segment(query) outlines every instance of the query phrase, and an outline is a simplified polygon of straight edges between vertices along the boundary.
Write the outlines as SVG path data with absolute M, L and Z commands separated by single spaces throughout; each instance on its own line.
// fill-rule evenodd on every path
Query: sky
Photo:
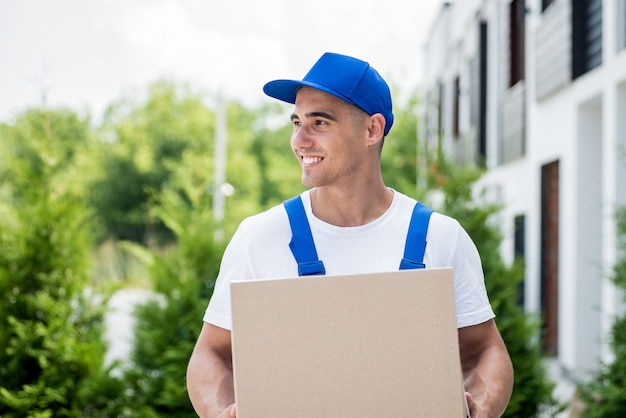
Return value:
M 301 78 L 322 54 L 327 51 L 351 55 L 370 62 L 399 94 L 418 86 L 423 64 L 420 59 L 424 42 L 443 1 L 436 0 L 220 0 L 0 0 L 0 122 L 10 122 L 28 107 L 67 107 L 82 114 L 87 113 L 96 118 L 117 99 L 140 96 L 152 82 L 163 79 L 188 84 L 196 91 L 204 91 L 252 105 L 269 99 L 262 94 L 263 83 L 278 78 Z

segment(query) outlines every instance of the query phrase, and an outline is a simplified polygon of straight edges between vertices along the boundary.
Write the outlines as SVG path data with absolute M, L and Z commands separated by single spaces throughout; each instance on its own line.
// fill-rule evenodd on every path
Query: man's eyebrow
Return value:
M 334 121 L 338 120 L 334 116 L 328 113 L 321 111 L 319 111 L 315 112 L 311 112 L 304 115 L 310 118 L 319 117 Z
M 315 112 L 310 112 L 305 114 L 305 117 L 310 118 L 314 118 L 319 117 L 327 119 L 333 121 L 337 121 L 336 117 L 326 112 L 321 111 L 317 111 Z M 295 113 L 290 116 L 290 120 L 300 119 L 301 118 Z

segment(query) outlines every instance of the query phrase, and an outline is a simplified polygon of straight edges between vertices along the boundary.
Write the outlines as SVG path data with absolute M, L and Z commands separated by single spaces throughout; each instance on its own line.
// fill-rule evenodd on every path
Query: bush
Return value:
M 589 382 L 579 385 L 578 392 L 586 406 L 583 412 L 583 417 L 594 418 L 610 418 L 623 416 L 626 408 L 626 314 L 616 318 L 612 326 L 610 336 L 610 344 L 614 357 L 613 361 L 601 365 L 598 371 L 594 374 Z M 620 256 L 613 269 L 612 280 L 619 289 L 626 290 L 626 209 L 622 208 L 617 214 Z
M 115 407 L 114 402 L 95 395 L 99 390 L 94 383 L 107 384 L 117 394 L 121 387 L 103 368 L 105 346 L 102 340 L 104 310 L 100 306 L 98 296 L 87 291 L 88 269 L 92 232 L 89 213 L 82 201 L 75 193 L 67 174 L 72 172 L 76 147 L 87 135 L 87 121 L 82 121 L 70 112 L 30 111 L 17 120 L 15 126 L 1 126 L 0 174 L 3 186 L 0 204 L 0 318 L 0 416 L 7 417 L 88 417 Z
M 517 302 L 519 285 L 524 278 L 523 260 L 516 260 L 511 266 L 505 263 L 500 253 L 502 237 L 499 227 L 492 222 L 492 218 L 499 210 L 498 206 L 475 201 L 473 193 L 474 185 L 481 175 L 480 170 L 449 166 L 441 156 L 437 162 L 429 167 L 430 190 L 442 190 L 444 197 L 442 212 L 459 220 L 477 245 L 482 261 L 486 286 L 492 306 L 496 314 L 496 323 L 505 342 L 515 371 L 513 393 L 504 417 L 523 417 L 554 416 L 564 409 L 564 405 L 560 404 L 553 396 L 555 383 L 550 380 L 544 365 L 541 346 L 537 338 L 540 329 L 538 324 L 529 316 Z
M 224 247 L 215 237 L 217 227 L 211 209 L 211 197 L 207 192 L 206 176 L 196 176 L 187 170 L 202 172 L 206 166 L 202 156 L 187 154 L 181 168 L 188 176 L 179 175 L 170 186 L 159 193 L 153 214 L 175 233 L 177 245 L 166 249 L 149 249 L 128 242 L 125 247 L 146 263 L 155 290 L 159 297 L 136 308 L 135 338 L 130 366 L 125 373 L 125 379 L 130 389 L 130 400 L 133 405 L 141 405 L 145 408 L 136 416 L 149 417 L 165 416 L 170 417 L 192 417 L 196 416 L 187 394 L 185 376 L 188 362 L 194 347 L 205 310 L 212 293 Z

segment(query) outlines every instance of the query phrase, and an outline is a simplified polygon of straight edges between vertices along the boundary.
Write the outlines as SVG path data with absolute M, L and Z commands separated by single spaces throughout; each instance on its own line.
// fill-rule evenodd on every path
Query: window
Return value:
M 444 131 L 443 120 L 444 104 L 444 100 L 445 88 L 443 82 L 438 82 L 438 90 L 437 113 L 437 133 L 439 137 L 443 136 Z
M 574 79 L 584 74 L 602 63 L 602 0 L 572 0 L 572 26 L 573 30 L 572 49 L 572 78 Z
M 460 131 L 460 124 L 459 120 L 460 116 L 460 97 L 461 91 L 460 80 L 459 76 L 456 76 L 454 82 L 454 92 L 453 125 L 453 133 L 454 137 L 458 139 Z
M 514 252 L 515 258 L 525 258 L 525 215 L 519 215 L 514 218 Z M 518 288 L 517 301 L 519 305 L 523 307 L 525 302 L 525 288 L 524 281 L 520 281 Z
M 618 49 L 626 48 L 626 0 L 618 1 L 617 25 L 618 31 Z
M 481 22 L 480 27 L 480 64 L 479 105 L 479 117 L 478 140 L 478 153 L 480 160 L 479 162 L 483 167 L 486 166 L 487 150 L 487 48 L 488 46 L 487 41 L 488 27 L 486 22 Z
M 559 311 L 559 237 L 560 231 L 559 204 L 559 160 L 541 167 L 541 297 L 543 341 L 543 348 L 546 355 L 553 356 L 558 355 Z
M 542 0 L 542 12 L 546 10 L 553 2 L 553 0 Z
M 510 72 L 509 87 L 511 87 L 520 81 L 524 79 L 525 55 L 525 0 L 513 0 L 510 4 L 509 17 L 510 15 Z

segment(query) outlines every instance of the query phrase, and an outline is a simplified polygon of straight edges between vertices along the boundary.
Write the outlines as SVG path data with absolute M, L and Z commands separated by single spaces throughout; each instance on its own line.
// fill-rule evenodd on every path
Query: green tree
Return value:
M 228 107 L 228 148 L 227 181 L 233 185 L 235 192 L 233 196 L 227 200 L 224 224 L 227 239 L 232 234 L 243 218 L 256 213 L 284 200 L 285 198 L 302 190 L 299 181 L 300 173 L 298 163 L 289 148 L 290 128 L 289 117 L 284 113 L 284 109 L 278 106 L 264 106 L 257 108 L 247 108 L 237 103 L 231 103 Z M 276 128 L 266 127 L 266 121 L 272 119 L 279 121 Z
M 381 160 L 383 177 L 389 186 L 400 192 L 413 196 L 422 194 L 426 191 L 417 189 L 418 158 L 417 153 L 418 136 L 417 131 L 417 99 L 414 94 L 404 105 L 398 106 L 394 109 L 395 121 L 389 134 L 385 139 Z
M 254 156 L 259 175 L 259 183 L 260 193 L 258 202 L 261 208 L 268 208 L 282 202 L 287 198 L 301 193 L 304 189 L 300 181 L 301 171 L 290 145 L 291 134 L 293 129 L 289 119 L 288 106 L 278 103 L 273 103 L 258 110 L 257 121 L 270 120 L 281 121 L 277 127 L 264 126 L 254 131 L 254 137 L 249 150 Z
M 442 190 L 444 198 L 441 212 L 457 219 L 462 224 L 474 241 L 479 251 L 485 276 L 485 281 L 490 300 L 497 317 L 497 325 L 506 344 L 515 370 L 513 395 L 503 417 L 525 417 L 554 416 L 563 410 L 564 406 L 553 395 L 555 383 L 551 381 L 545 368 L 540 342 L 536 338 L 539 334 L 539 324 L 528 315 L 518 303 L 518 289 L 524 275 L 523 260 L 516 260 L 511 266 L 505 263 L 500 253 L 502 234 L 499 226 L 494 223 L 493 218 L 501 208 L 475 198 L 475 184 L 482 174 L 480 170 L 469 167 L 452 166 L 441 155 L 432 159 L 433 163 L 428 168 L 430 190 Z
M 150 85 L 146 101 L 134 103 L 129 100 L 122 100 L 110 106 L 98 134 L 100 140 L 91 145 L 94 165 L 87 190 L 90 203 L 104 226 L 106 236 L 142 243 L 149 235 L 167 240 L 171 236 L 163 224 L 149 216 L 149 200 L 154 190 L 160 190 L 169 179 L 175 166 L 186 150 L 202 153 L 212 152 L 215 115 L 203 102 L 204 97 L 200 94 L 192 92 L 188 86 L 162 81 Z
M 231 233 L 243 217 L 279 201 L 285 196 L 302 191 L 293 180 L 299 177 L 298 167 L 289 151 L 289 135 L 284 122 L 280 131 L 264 127 L 265 121 L 279 119 L 285 108 L 277 105 L 257 108 L 247 108 L 236 102 L 219 103 L 218 98 L 195 92 L 188 86 L 165 81 L 160 81 L 150 86 L 145 101 L 133 102 L 125 98 L 110 106 L 103 124 L 97 134 L 100 140 L 91 143 L 90 174 L 86 190 L 90 203 L 104 227 L 106 236 L 141 243 L 149 236 L 173 240 L 172 232 L 162 221 L 151 216 L 150 199 L 168 184 L 174 171 L 178 169 L 183 154 L 188 151 L 201 155 L 214 155 L 217 106 L 225 105 L 227 118 L 227 163 L 226 181 L 234 186 L 235 196 L 228 200 L 229 207 L 224 222 L 224 228 Z M 213 187 L 214 158 L 206 160 L 203 174 Z M 286 114 L 283 121 L 288 122 Z
M 582 416 L 590 418 L 610 418 L 623 416 L 626 408 L 626 313 L 614 319 L 610 334 L 610 345 L 614 357 L 612 361 L 602 364 L 598 371 L 593 374 L 588 382 L 580 384 L 578 390 L 580 397 L 586 405 Z M 626 291 L 626 208 L 622 208 L 617 211 L 618 243 L 619 257 L 613 268 L 611 279 L 618 288 Z
M 130 403 L 142 407 L 134 412 L 136 417 L 196 417 L 187 394 L 185 380 L 186 367 L 198 335 L 198 327 L 212 292 L 224 248 L 222 242 L 215 239 L 216 225 L 211 208 L 211 195 L 205 191 L 210 184 L 204 171 L 210 157 L 186 152 L 177 171 L 166 188 L 160 192 L 152 213 L 172 230 L 176 238 L 176 244 L 171 247 L 151 250 L 139 245 L 127 244 L 127 248 L 146 263 L 157 296 L 152 300 L 137 307 L 135 311 L 135 339 L 131 362 L 125 374 L 125 379 L 130 389 Z
M 103 296 L 87 292 L 92 229 L 89 213 L 73 182 L 76 155 L 89 134 L 89 121 L 80 119 L 70 111 L 31 110 L 19 117 L 13 126 L 0 125 L 0 177 L 2 186 L 0 204 L 0 363 L 0 416 L 7 417 L 87 417 L 116 409 L 115 398 L 122 386 L 113 379 L 103 367 L 105 345 L 102 340 L 103 309 L 97 299 Z

